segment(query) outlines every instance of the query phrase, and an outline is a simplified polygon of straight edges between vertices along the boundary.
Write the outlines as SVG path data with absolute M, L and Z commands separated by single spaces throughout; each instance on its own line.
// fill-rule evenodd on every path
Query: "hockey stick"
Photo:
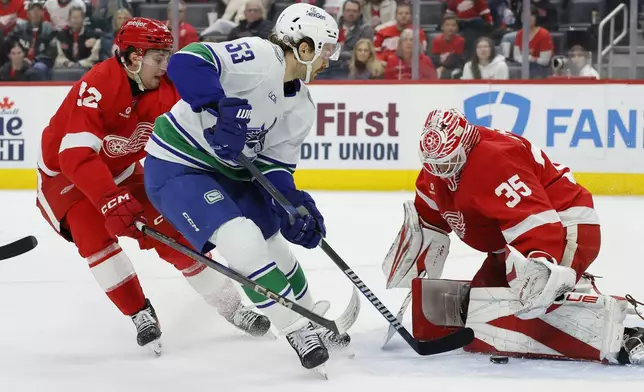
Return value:
M 411 301 L 412 297 L 412 293 L 411 288 L 401 305 L 401 306 L 397 315 L 396 316 L 396 321 L 397 319 L 401 324 L 405 313 Z M 388 328 L 384 341 L 381 347 L 384 348 L 396 332 L 395 328 L 391 324 Z M 426 275 L 426 271 L 422 270 L 418 275 L 417 278 L 422 278 Z
M 3 246 L 0 246 L 0 260 L 8 259 L 25 253 L 35 248 L 38 244 L 37 239 L 33 236 L 28 236 Z
M 207 257 L 151 228 L 140 222 L 137 222 L 137 228 L 145 234 L 181 253 L 200 263 L 204 264 L 222 274 L 237 282 L 243 286 L 256 292 L 270 299 L 312 321 L 338 334 L 346 332 L 356 321 L 360 308 L 359 295 L 356 289 L 353 292 L 349 305 L 338 319 L 334 320 L 327 319 L 288 299 L 256 283 L 237 272 Z
M 421 341 L 414 338 L 366 285 L 323 238 L 319 245 L 323 250 L 381 314 L 388 322 L 419 355 L 431 355 L 458 349 L 472 342 L 474 338 L 473 330 L 469 328 L 464 328 L 440 339 L 429 341 Z M 241 154 L 237 159 L 250 173 L 254 178 L 285 210 L 290 215 L 290 220 L 294 221 L 296 217 L 310 214 L 305 208 L 295 208 L 284 196 L 245 155 Z

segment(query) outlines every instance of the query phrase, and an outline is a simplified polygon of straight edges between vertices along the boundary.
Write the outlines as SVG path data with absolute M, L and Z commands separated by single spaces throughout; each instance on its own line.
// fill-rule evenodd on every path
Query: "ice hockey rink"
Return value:
M 47 226 L 34 205 L 33 191 L 0 191 L 0 245 L 33 233 L 40 245 L 28 254 L 0 262 L 0 392 L 49 391 L 135 392 L 224 391 L 335 391 L 370 392 L 384 390 L 409 391 L 566 391 L 636 391 L 644 387 L 644 368 L 609 366 L 593 363 L 511 359 L 507 365 L 490 364 L 487 356 L 457 352 L 421 358 L 398 337 L 394 337 L 385 351 L 379 348 L 388 324 L 364 298 L 360 317 L 352 329 L 354 360 L 334 355 L 327 365 L 329 380 L 325 381 L 300 366 L 297 356 L 283 339 L 276 341 L 248 338 L 225 322 L 195 294 L 180 274 L 150 251 L 139 251 L 133 241 L 120 241 L 134 263 L 145 292 L 156 308 L 163 330 L 164 353 L 157 359 L 136 345 L 133 323 L 118 312 L 95 282 L 86 264 L 77 254 L 74 247 L 60 238 Z M 406 291 L 386 291 L 380 265 L 401 223 L 403 201 L 413 197 L 409 192 L 373 193 L 312 192 L 326 220 L 329 243 L 395 314 Z M 641 245 L 644 241 L 644 197 L 596 197 L 596 206 L 602 222 L 603 244 L 601 254 L 589 271 L 603 277 L 599 282 L 602 292 L 644 298 L 644 261 Z M 320 249 L 308 251 L 298 247 L 295 251 L 306 272 L 316 299 L 331 299 L 330 318 L 339 315 L 350 297 L 352 285 Z M 445 278 L 470 278 L 482 261 L 482 256 L 453 238 L 452 248 L 445 270 Z M 643 325 L 644 321 L 630 316 L 626 325 Z

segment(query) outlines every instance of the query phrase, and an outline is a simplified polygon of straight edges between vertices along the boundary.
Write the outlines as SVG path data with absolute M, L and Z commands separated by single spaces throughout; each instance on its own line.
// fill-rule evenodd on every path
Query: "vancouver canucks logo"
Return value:
M 259 127 L 255 128 L 249 127 L 247 131 L 246 145 L 256 153 L 258 153 L 262 151 L 264 147 L 265 137 L 268 132 L 274 127 L 277 121 L 275 117 L 273 122 L 266 130 L 265 123 Z

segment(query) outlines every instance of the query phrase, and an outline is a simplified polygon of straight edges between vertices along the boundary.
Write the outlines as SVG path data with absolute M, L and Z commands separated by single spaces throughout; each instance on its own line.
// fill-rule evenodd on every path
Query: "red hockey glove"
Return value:
M 144 222 L 143 212 L 143 207 L 132 195 L 127 188 L 121 187 L 115 191 L 104 195 L 100 203 L 100 211 L 105 217 L 105 226 L 110 234 L 120 237 L 124 236 L 136 239 L 142 238 L 145 235 L 135 227 L 135 222 L 138 221 Z

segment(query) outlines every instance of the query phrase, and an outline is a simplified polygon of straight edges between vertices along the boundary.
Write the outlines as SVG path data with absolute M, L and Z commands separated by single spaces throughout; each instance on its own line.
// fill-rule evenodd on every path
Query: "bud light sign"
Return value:
M 0 161 L 24 161 L 25 144 L 22 129 L 23 122 L 19 114 L 19 109 L 10 97 L 0 97 Z

